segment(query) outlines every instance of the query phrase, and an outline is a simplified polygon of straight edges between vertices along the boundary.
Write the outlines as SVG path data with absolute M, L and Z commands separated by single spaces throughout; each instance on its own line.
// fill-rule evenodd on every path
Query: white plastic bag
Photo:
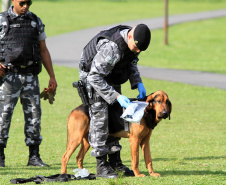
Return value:
M 121 116 L 121 118 L 122 118 L 127 121 L 134 123 L 140 123 L 140 121 L 142 118 L 143 117 L 145 108 L 148 106 L 148 102 L 134 101 L 132 101 L 128 106 L 124 112 Z
M 75 174 L 76 179 L 78 177 L 79 177 L 83 178 L 89 176 L 89 174 L 88 169 L 87 171 L 84 167 L 83 169 L 77 168 L 78 169 L 74 169 L 73 171 Z

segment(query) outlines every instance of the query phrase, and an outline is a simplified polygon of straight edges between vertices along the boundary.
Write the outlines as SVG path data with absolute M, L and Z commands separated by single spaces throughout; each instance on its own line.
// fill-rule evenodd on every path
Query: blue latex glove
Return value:
M 121 106 L 122 107 L 127 108 L 127 107 L 131 102 L 130 101 L 126 96 L 120 95 L 117 99 L 117 100 Z
M 140 94 L 136 97 L 140 99 L 141 99 L 145 98 L 146 94 L 146 91 L 144 86 L 143 83 L 138 83 L 137 85 L 139 93 Z

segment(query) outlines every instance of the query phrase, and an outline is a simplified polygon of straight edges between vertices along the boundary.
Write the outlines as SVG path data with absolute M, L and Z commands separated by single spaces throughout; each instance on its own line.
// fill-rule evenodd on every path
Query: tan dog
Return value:
M 132 169 L 136 177 L 142 177 L 146 175 L 141 174 L 138 168 L 139 162 L 139 144 L 142 149 L 147 169 L 151 176 L 160 176 L 160 174 L 154 172 L 152 165 L 152 161 L 149 142 L 153 128 L 163 119 L 169 118 L 170 120 L 170 115 L 172 107 L 171 103 L 166 93 L 162 91 L 158 91 L 148 96 L 146 102 L 150 102 L 146 109 L 144 115 L 139 124 L 135 123 L 131 123 L 130 127 L 128 132 L 122 130 L 119 132 L 110 135 L 117 137 L 129 138 L 131 148 L 131 152 L 132 160 L 131 158 L 132 165 Z M 83 161 L 84 157 L 90 146 L 88 140 L 88 134 L 89 130 L 90 122 L 88 114 L 88 107 L 81 105 L 73 110 L 70 114 L 68 118 L 67 125 L 67 133 L 68 131 L 67 140 L 67 149 L 62 158 L 61 174 L 67 173 L 67 164 L 72 154 L 81 143 L 80 150 L 76 158 L 77 162 L 78 168 L 83 168 Z

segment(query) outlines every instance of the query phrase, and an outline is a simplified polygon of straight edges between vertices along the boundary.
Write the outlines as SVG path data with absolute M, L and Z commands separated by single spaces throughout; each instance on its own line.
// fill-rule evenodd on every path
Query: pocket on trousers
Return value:
M 97 102 L 93 104 L 92 107 L 92 115 L 96 117 L 96 118 L 100 118 L 104 117 L 107 113 L 107 108 L 105 104 L 107 103 L 104 102 Z
M 4 101 L 5 99 L 5 98 L 4 94 L 0 92 L 0 101 Z

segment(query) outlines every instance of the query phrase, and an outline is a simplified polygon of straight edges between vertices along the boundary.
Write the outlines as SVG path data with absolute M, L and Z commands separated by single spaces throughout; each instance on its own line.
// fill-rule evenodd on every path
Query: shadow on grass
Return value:
M 201 160 L 212 159 L 210 160 L 217 159 L 225 159 L 226 157 L 226 156 L 207 156 L 203 157 L 199 157 L 183 158 L 157 158 L 151 159 L 154 161 L 152 162 L 159 161 L 178 161 L 178 159 L 183 160 Z M 92 168 L 96 168 L 96 162 L 85 162 L 85 159 L 84 162 L 83 167 L 87 169 Z M 51 169 L 55 169 L 56 170 L 61 169 L 61 163 L 55 163 L 50 166 Z M 74 168 L 74 169 L 78 168 L 77 165 L 76 161 L 68 163 L 67 168 Z M 130 169 L 131 161 L 132 160 L 123 160 L 123 164 L 129 167 Z M 139 159 L 140 163 L 144 163 L 144 159 Z M 36 169 L 38 169 L 34 167 L 34 171 Z
M 187 158 L 189 157 L 185 158 L 181 158 L 181 159 L 186 160 L 201 160 L 212 159 L 210 160 L 217 159 L 225 159 L 226 157 L 226 156 L 205 156 L 203 157 L 191 157 Z M 176 161 L 180 158 L 153 158 L 155 159 L 151 159 L 154 161 Z M 143 161 L 145 160 L 141 160 L 139 161 Z
M 29 167 L 25 166 L 17 167 L 7 167 L 7 166 L 3 168 L 0 168 L 0 174 L 3 175 L 16 175 L 16 176 L 25 174 L 26 175 L 27 175 L 29 171 L 36 171 L 38 176 L 38 174 L 40 174 L 47 172 L 48 170 L 52 170 L 55 168 L 47 167 Z
M 48 175 L 48 171 L 52 170 L 56 170 L 57 174 L 61 172 L 61 163 L 53 163 L 55 164 L 50 164 L 50 167 L 44 167 L 42 168 L 38 167 L 34 167 L 23 165 L 19 167 L 10 167 L 0 168 L 0 174 L 3 175 L 23 175 L 23 174 L 27 175 L 28 171 L 36 171 L 36 174 L 42 174 L 47 173 Z M 163 176 L 182 175 L 226 175 L 226 172 L 218 170 L 219 171 L 201 170 L 193 170 L 188 171 L 184 170 L 185 171 L 175 170 L 171 170 L 173 171 L 166 170 L 168 171 L 156 171 L 156 172 L 161 174 L 161 176 L 165 177 Z M 226 157 L 226 156 L 206 156 L 202 157 L 198 157 L 184 158 L 181 160 L 202 160 L 225 159 Z M 88 169 L 92 168 L 96 168 L 96 162 L 84 162 L 84 168 Z M 179 159 L 177 158 L 154 158 L 153 161 L 176 161 Z M 68 164 L 67 168 L 72 169 L 70 168 L 76 169 L 77 167 L 76 161 L 75 163 Z M 130 167 L 131 161 L 129 160 L 124 160 L 123 163 L 129 167 Z M 141 173 L 149 177 L 149 173 L 146 171 L 141 171 Z M 139 161 L 142 163 L 145 161 L 143 159 Z
M 193 175 L 221 175 L 225 176 L 226 174 L 226 172 L 222 171 L 215 171 L 205 170 L 197 171 L 199 170 L 196 170 L 192 171 L 158 171 L 158 173 L 162 174 L 160 175 L 164 177 L 165 176 L 180 175 L 188 175 L 186 176 Z
M 160 177 L 169 176 L 183 176 L 198 175 L 196 176 L 205 175 L 220 175 L 225 176 L 226 174 L 226 172 L 222 171 L 217 171 L 203 170 L 197 171 L 199 170 L 189 171 L 185 171 L 187 170 L 182 171 L 178 170 L 179 171 L 175 170 L 171 170 L 173 171 L 166 170 L 168 171 L 155 171 L 155 172 L 160 174 L 162 176 Z M 150 176 L 148 172 L 146 171 L 140 171 L 140 173 L 146 175 L 146 176 Z

